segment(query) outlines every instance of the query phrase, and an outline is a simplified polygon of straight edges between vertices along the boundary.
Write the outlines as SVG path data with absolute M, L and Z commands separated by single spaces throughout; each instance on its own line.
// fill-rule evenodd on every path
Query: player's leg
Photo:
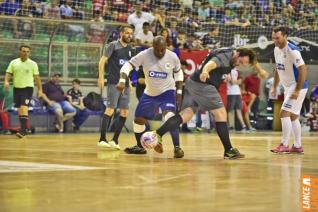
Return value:
M 17 108 L 18 106 L 18 112 L 20 124 L 20 130 L 17 134 L 16 133 L 17 137 L 22 138 L 26 135 L 26 129 L 27 123 L 29 119 L 28 112 L 28 108 L 33 92 L 33 88 L 30 87 L 19 89 L 14 88 L 14 93 L 16 105 Z
M 100 130 L 100 138 L 98 142 L 98 146 L 103 147 L 109 148 L 111 147 L 107 140 L 106 136 L 106 132 L 108 128 L 115 110 L 118 101 L 121 94 L 116 88 L 114 84 L 109 84 L 107 87 L 107 106 L 104 112 L 101 123 Z
M 129 104 L 130 88 L 126 88 L 119 98 L 119 102 L 118 104 L 120 109 L 120 113 L 119 120 L 116 126 L 115 127 L 114 134 L 112 139 L 109 143 L 111 147 L 115 149 L 120 150 L 120 147 L 118 143 L 118 139 L 122 130 L 122 129 L 124 126 L 129 113 Z
M 146 131 L 146 127 L 145 122 L 146 124 L 146 118 L 150 118 L 154 117 L 155 113 L 155 111 L 157 107 L 155 103 L 154 98 L 145 94 L 143 94 L 138 104 L 137 105 L 135 112 L 135 117 L 134 121 L 133 126 L 134 131 L 137 145 L 130 147 L 126 148 L 125 151 L 128 154 L 146 154 L 147 152 L 142 146 L 140 141 L 142 134 Z
M 289 149 L 290 153 L 303 154 L 304 151 L 302 146 L 301 143 L 301 125 L 299 121 L 299 114 L 304 100 L 307 92 L 307 89 L 302 89 L 298 97 L 295 102 L 295 104 L 293 107 L 293 111 L 291 114 L 291 118 L 292 130 L 294 137 L 294 145 Z

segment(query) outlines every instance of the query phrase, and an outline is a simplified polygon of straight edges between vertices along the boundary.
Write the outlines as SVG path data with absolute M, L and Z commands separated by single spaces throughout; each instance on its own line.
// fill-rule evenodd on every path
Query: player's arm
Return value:
M 5 74 L 4 84 L 4 88 L 7 90 L 9 90 L 10 85 L 10 81 L 12 78 L 12 74 L 7 72 Z
M 274 69 L 274 81 L 270 92 L 272 97 L 275 97 L 277 92 L 277 91 L 276 89 L 280 81 L 278 73 L 276 69 Z
M 209 62 L 204 65 L 206 66 L 204 66 L 201 74 L 200 75 L 200 79 L 203 83 L 204 82 L 209 78 L 209 73 L 218 67 L 217 66 L 217 65 L 215 61 L 211 60 Z
M 184 77 L 183 71 L 179 68 L 177 72 L 174 72 L 174 77 L 176 85 L 176 99 L 177 109 L 179 110 L 181 106 L 182 98 L 182 92 Z
M 104 85 L 104 82 L 105 66 L 106 65 L 108 61 L 108 57 L 107 57 L 103 55 L 100 59 L 99 62 L 99 74 L 98 85 L 100 89 L 103 89 Z
M 126 82 L 128 79 L 128 77 L 130 73 L 134 68 L 132 64 L 130 62 L 126 62 L 122 67 L 120 71 L 120 78 L 118 83 L 117 86 L 116 86 L 118 90 L 122 92 L 124 90 Z
M 41 97 L 43 94 L 42 84 L 41 79 L 39 75 L 34 75 L 35 82 L 38 89 L 38 97 Z
M 299 74 L 298 77 L 296 87 L 294 92 L 292 93 L 291 98 L 292 99 L 297 99 L 299 95 L 300 90 L 302 89 L 307 76 L 307 69 L 305 64 L 303 60 L 300 52 L 298 51 L 293 51 L 291 54 L 291 55 L 293 59 L 293 65 L 295 65 L 298 69 Z
M 268 78 L 269 74 L 266 70 L 262 68 L 258 62 L 256 62 L 252 65 L 253 67 L 258 73 L 261 78 L 264 79 Z

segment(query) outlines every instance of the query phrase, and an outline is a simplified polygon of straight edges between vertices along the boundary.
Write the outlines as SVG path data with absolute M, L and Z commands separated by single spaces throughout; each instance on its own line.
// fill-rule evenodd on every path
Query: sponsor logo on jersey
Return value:
M 175 107 L 175 105 L 171 103 L 167 103 L 166 106 L 167 107 Z
M 165 68 L 169 70 L 172 69 L 172 65 L 170 63 L 166 63 L 165 66 Z
M 286 108 L 291 109 L 292 107 L 293 106 L 287 103 L 285 103 L 284 106 Z
M 124 65 L 127 61 L 128 60 L 120 59 L 119 61 L 119 65 Z
M 284 64 L 277 63 L 276 66 L 277 69 L 280 70 L 284 71 L 285 69 L 285 68 Z
M 154 78 L 166 79 L 168 75 L 168 74 L 164 72 L 150 71 L 149 70 L 148 76 Z

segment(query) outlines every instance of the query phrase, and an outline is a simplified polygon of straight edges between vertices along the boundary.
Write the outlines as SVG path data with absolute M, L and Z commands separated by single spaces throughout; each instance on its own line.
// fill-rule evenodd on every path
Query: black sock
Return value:
M 227 122 L 216 122 L 216 130 L 219 137 L 220 138 L 225 150 L 226 151 L 230 150 L 232 147 L 229 136 L 229 130 L 228 132 Z
M 109 116 L 105 114 L 104 113 L 102 120 L 101 127 L 100 140 L 106 140 L 106 132 L 109 126 L 111 118 L 111 116 Z
M 119 122 L 118 122 L 116 127 L 115 130 L 114 135 L 112 140 L 117 144 L 118 144 L 118 139 L 124 125 L 126 120 L 126 117 L 124 117 L 120 116 L 119 118 Z
M 179 146 L 180 146 L 179 135 L 179 129 L 174 130 L 170 131 L 170 132 L 172 139 L 174 147 Z
M 21 129 L 20 130 L 21 133 L 25 133 L 26 132 L 26 128 L 27 122 L 29 117 L 26 115 L 20 115 L 19 117 L 20 125 Z
M 178 126 L 183 122 L 182 117 L 178 114 L 176 114 L 176 115 L 170 118 L 157 130 L 156 131 L 158 135 L 162 137 L 164 134 L 172 129 L 176 129 L 180 127 Z
M 142 148 L 143 148 L 141 144 L 141 137 L 143 133 L 147 131 L 145 129 L 144 131 L 140 133 L 136 133 L 135 131 L 135 137 L 137 142 L 137 146 L 141 147 Z

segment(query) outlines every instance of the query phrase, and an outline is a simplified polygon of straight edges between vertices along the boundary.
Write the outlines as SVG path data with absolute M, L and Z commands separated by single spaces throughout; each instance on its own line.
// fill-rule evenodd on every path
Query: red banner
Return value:
M 180 60 L 185 60 L 189 64 L 188 69 L 189 70 L 185 71 L 187 75 L 192 75 L 194 72 L 199 66 L 208 53 L 210 51 L 206 50 L 197 50 L 191 51 L 185 50 L 181 50 L 180 53 Z

